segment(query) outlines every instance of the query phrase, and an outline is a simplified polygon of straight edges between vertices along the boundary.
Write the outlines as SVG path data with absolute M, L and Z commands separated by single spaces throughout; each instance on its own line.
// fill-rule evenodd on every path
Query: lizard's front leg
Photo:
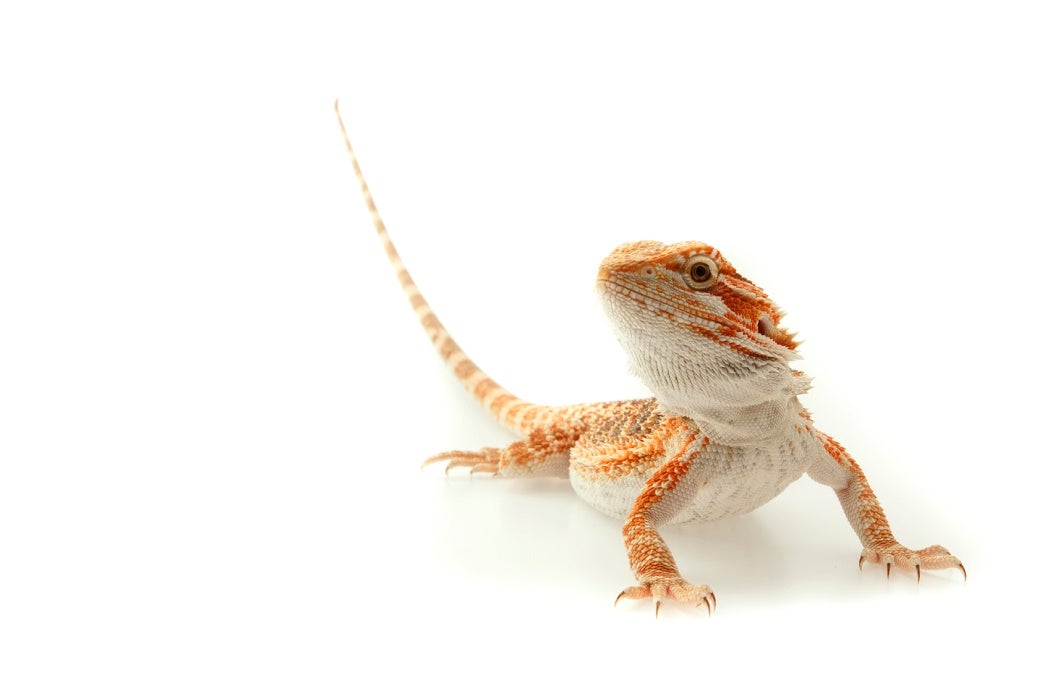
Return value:
M 895 539 L 884 512 L 860 467 L 840 444 L 826 434 L 813 430 L 822 450 L 808 474 L 816 480 L 833 488 L 851 525 L 859 537 L 863 547 L 859 562 L 861 568 L 865 562 L 885 564 L 888 577 L 893 567 L 915 570 L 917 578 L 921 578 L 921 569 L 960 568 L 965 579 L 966 571 L 961 561 L 942 546 L 932 546 L 918 550 L 906 548 Z
M 674 452 L 649 477 L 628 514 L 623 533 L 629 562 L 639 584 L 625 589 L 617 598 L 617 602 L 622 598 L 637 599 L 651 597 L 655 600 L 657 616 L 663 600 L 670 598 L 692 606 L 705 605 L 710 614 L 716 600 L 714 593 L 707 585 L 692 585 L 682 578 L 668 547 L 657 531 L 658 527 L 671 521 L 680 510 L 691 502 L 704 483 L 699 465 L 709 440 L 699 435 L 694 428 L 690 429 L 683 424 L 680 434 L 684 443 Z

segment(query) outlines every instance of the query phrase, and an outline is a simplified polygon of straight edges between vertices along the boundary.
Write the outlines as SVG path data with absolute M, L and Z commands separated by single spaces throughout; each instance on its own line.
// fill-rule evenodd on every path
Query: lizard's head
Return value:
M 780 326 L 782 313 L 762 290 L 743 276 L 715 249 L 702 243 L 688 242 L 666 245 L 652 240 L 621 245 L 605 258 L 598 271 L 599 295 L 636 372 L 667 409 L 691 416 L 707 407 L 749 406 L 804 392 L 806 382 L 787 365 L 796 356 L 794 336 Z

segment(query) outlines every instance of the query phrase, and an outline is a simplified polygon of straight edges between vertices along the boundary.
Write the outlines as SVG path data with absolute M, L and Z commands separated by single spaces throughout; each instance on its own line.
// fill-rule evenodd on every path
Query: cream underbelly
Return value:
M 771 500 L 804 473 L 807 461 L 802 446 L 796 443 L 785 443 L 776 447 L 719 447 L 712 445 L 692 468 L 697 469 L 701 485 L 693 498 L 681 506 L 671 519 L 672 523 L 707 521 L 749 512 Z M 627 515 L 655 467 L 648 470 L 621 474 L 615 478 L 593 477 L 594 472 L 584 465 L 572 463 L 569 470 L 570 482 L 580 498 L 603 513 L 622 519 Z

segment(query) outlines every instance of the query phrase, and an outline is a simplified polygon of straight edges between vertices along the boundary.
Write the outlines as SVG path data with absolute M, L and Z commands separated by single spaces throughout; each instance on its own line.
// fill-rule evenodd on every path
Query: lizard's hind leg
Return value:
M 559 422 L 532 430 L 525 439 L 514 442 L 502 449 L 489 447 L 476 451 L 446 451 L 425 459 L 424 465 L 443 461 L 447 462 L 446 473 L 457 467 L 469 468 L 471 473 L 489 473 L 495 476 L 517 478 L 547 476 L 567 478 L 568 474 L 570 450 L 582 434 L 584 426 L 574 423 Z

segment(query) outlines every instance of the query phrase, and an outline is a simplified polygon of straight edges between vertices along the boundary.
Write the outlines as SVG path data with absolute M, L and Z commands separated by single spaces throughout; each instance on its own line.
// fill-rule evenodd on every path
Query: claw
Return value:
M 885 563 L 887 579 L 891 577 L 894 567 L 900 567 L 902 572 L 909 567 L 914 566 L 917 584 L 922 580 L 922 567 L 928 570 L 955 567 L 962 571 L 964 583 L 967 579 L 967 572 L 962 563 L 943 547 L 939 546 L 932 546 L 919 550 L 908 549 L 898 544 L 894 544 L 890 546 L 878 546 L 870 549 L 866 547 L 858 560 L 858 569 L 863 570 L 865 563 L 869 561 L 880 563 Z
M 428 466 L 439 461 L 445 460 L 450 457 L 448 452 L 443 452 L 441 453 L 432 455 L 424 459 L 420 467 L 425 470 L 427 466 Z
M 716 610 L 717 608 L 717 600 L 714 593 L 713 590 L 710 594 L 710 595 L 712 602 L 712 611 Z
M 480 451 L 473 452 L 467 451 L 448 451 L 430 456 L 423 461 L 422 468 L 437 462 L 446 461 L 445 473 L 446 477 L 456 468 L 469 468 L 472 476 L 474 472 L 492 472 L 494 476 L 498 471 L 498 450 L 487 448 Z
M 665 602 L 670 600 L 683 603 L 693 608 L 702 606 L 706 607 L 709 617 L 714 610 L 716 602 L 714 595 L 706 585 L 700 586 L 689 584 L 677 576 L 654 582 L 646 581 L 641 585 L 626 588 L 617 596 L 614 602 L 614 607 L 622 598 L 633 599 L 651 599 L 654 604 L 654 612 L 657 620 Z

